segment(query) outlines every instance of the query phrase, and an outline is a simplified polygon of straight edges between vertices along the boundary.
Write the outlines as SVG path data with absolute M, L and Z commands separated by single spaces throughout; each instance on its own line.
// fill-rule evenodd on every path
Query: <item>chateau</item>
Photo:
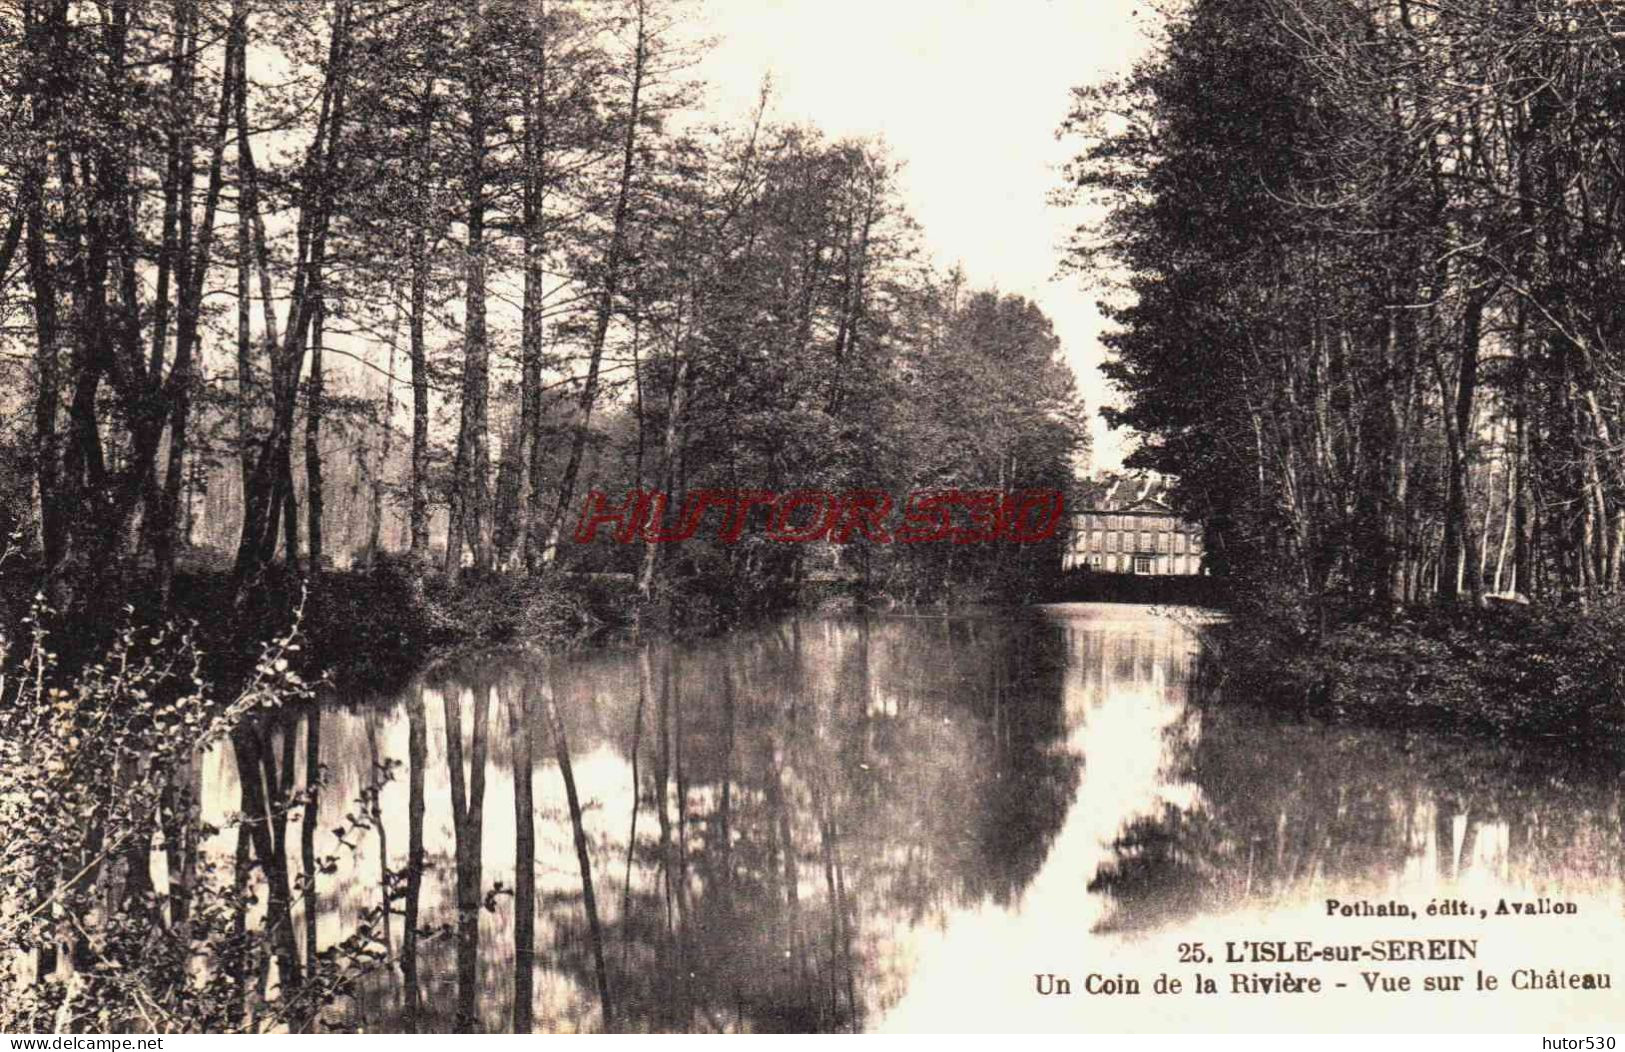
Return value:
M 1072 517 L 1070 540 L 1062 561 L 1064 571 L 1085 566 L 1098 572 L 1156 575 L 1198 575 L 1203 573 L 1203 526 L 1179 518 L 1166 500 L 1167 482 L 1153 476 L 1104 474 L 1081 484 L 1081 494 Z

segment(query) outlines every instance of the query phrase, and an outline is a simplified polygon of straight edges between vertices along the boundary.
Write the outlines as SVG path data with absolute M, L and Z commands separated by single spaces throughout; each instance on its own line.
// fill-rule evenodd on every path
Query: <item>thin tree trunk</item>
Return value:
M 1470 471 L 1473 409 L 1477 383 L 1479 348 L 1484 301 L 1476 295 L 1467 305 L 1457 378 L 1452 409 L 1444 415 L 1448 457 L 1446 515 L 1443 544 L 1440 555 L 1439 595 L 1454 600 L 1463 590 L 1458 581 L 1458 565 L 1465 580 L 1465 589 L 1475 604 L 1482 605 L 1483 592 L 1476 551 L 1476 539 L 1469 520 L 1468 485 Z M 1449 405 L 1452 393 L 1436 357 L 1441 397 Z
M 277 513 L 281 512 L 289 567 L 297 564 L 297 508 L 291 469 L 292 436 L 305 348 L 318 312 L 325 304 L 326 240 L 339 197 L 338 160 L 348 92 L 353 0 L 339 0 L 328 50 L 316 134 L 303 165 L 297 224 L 294 277 L 289 298 L 288 321 L 278 350 L 263 221 L 251 203 L 257 196 L 257 174 L 248 140 L 246 112 L 239 106 L 239 160 L 244 176 L 244 204 L 252 213 L 267 327 L 267 346 L 272 349 L 273 410 L 270 429 L 261 441 L 245 497 L 243 531 L 235 567 L 240 602 L 253 575 L 274 556 Z M 239 95 L 246 95 L 246 77 L 239 75 Z
M 565 517 L 574 498 L 574 491 L 583 458 L 592 412 L 597 396 L 601 363 L 618 289 L 624 255 L 638 131 L 641 120 L 641 95 L 647 70 L 649 47 L 647 0 L 636 0 L 636 39 L 631 74 L 630 97 L 623 138 L 621 167 L 612 219 L 612 226 L 593 328 L 587 374 L 578 400 L 569 456 L 558 489 L 558 498 L 548 533 L 544 561 L 555 560 Z
M 432 133 L 434 96 L 436 79 L 431 73 L 424 86 L 416 143 L 417 157 L 416 199 L 417 209 L 409 246 L 410 280 L 409 341 L 413 405 L 409 516 L 410 533 L 409 552 L 414 562 L 421 564 L 429 558 L 429 515 L 427 493 L 427 480 L 429 469 L 429 411 L 426 336 L 427 301 L 430 270 L 428 247 L 429 197 L 427 190 L 431 176 L 430 138 Z
M 306 414 L 305 453 L 307 533 L 310 575 L 314 580 L 323 572 L 324 550 L 323 522 L 324 502 L 322 463 L 320 443 L 325 383 L 322 342 L 325 330 L 325 308 L 319 302 L 315 310 L 309 354 L 308 404 Z
M 394 438 L 393 420 L 394 416 L 394 373 L 397 357 L 398 339 L 402 308 L 398 287 L 391 293 L 395 303 L 390 332 L 388 357 L 384 380 L 385 395 L 382 416 L 383 433 L 379 455 L 373 471 L 370 490 L 369 529 L 366 546 L 369 565 L 376 565 L 382 547 L 381 540 L 384 480 L 389 470 Z
M 656 477 L 662 491 L 668 495 L 668 507 L 678 507 L 677 496 L 674 492 L 674 464 L 689 375 L 689 357 L 679 347 L 674 349 L 677 365 L 668 397 L 666 420 L 662 436 L 661 455 Z M 646 600 L 651 596 L 660 545 L 651 541 L 645 541 L 637 585 L 639 596 Z M 648 528 L 657 532 L 662 525 L 657 518 L 648 524 Z
M 251 327 L 251 221 L 245 198 L 240 191 L 236 226 L 237 330 L 236 358 L 238 403 L 236 409 L 236 423 L 241 484 L 245 499 L 252 480 L 254 459 L 252 446 L 253 424 L 253 351 Z M 246 129 L 240 129 L 239 136 L 246 136 Z
M 466 309 L 461 416 L 454 475 L 452 512 L 444 571 L 454 579 L 461 570 L 463 548 L 466 542 L 477 570 L 490 569 L 489 530 L 490 526 L 488 422 L 489 352 L 486 323 L 487 266 L 485 241 L 487 124 L 486 74 L 482 64 L 486 30 L 484 0 L 475 0 L 469 10 L 470 59 L 468 65 L 467 218 L 465 285 Z
M 534 573 L 540 568 L 545 466 L 542 436 L 541 390 L 544 343 L 545 213 L 548 149 L 546 110 L 547 28 L 545 3 L 537 0 L 531 31 L 534 43 L 524 96 L 523 293 L 521 327 L 521 376 L 520 467 L 525 470 L 525 499 L 516 511 L 519 520 L 516 544 L 528 572 Z
M 1506 428 L 1509 447 L 1506 463 L 1506 483 L 1503 510 L 1503 525 L 1494 575 L 1494 591 L 1499 595 L 1516 589 L 1516 582 L 1510 587 L 1504 587 L 1504 574 L 1511 545 L 1519 495 L 1517 439 L 1513 423 L 1509 422 Z

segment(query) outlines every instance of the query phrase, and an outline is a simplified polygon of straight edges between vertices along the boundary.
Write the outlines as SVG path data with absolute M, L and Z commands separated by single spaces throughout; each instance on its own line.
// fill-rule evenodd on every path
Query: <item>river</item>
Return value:
M 305 856 L 297 807 L 286 835 L 297 903 L 289 916 L 300 943 L 328 947 L 370 921 L 383 959 L 357 993 L 325 1014 L 329 1025 L 375 1030 L 893 1030 L 1534 1029 L 1578 1030 L 1616 1017 L 1620 991 L 1519 990 L 1515 996 L 1473 997 L 1479 972 L 1510 986 L 1530 969 L 1601 973 L 1623 959 L 1621 797 L 1617 769 L 1567 753 L 1305 721 L 1232 699 L 1204 704 L 1191 691 L 1200 615 L 1189 610 L 1074 604 L 960 616 L 795 617 L 695 644 L 613 648 L 556 656 L 489 656 L 427 671 L 397 697 L 349 697 L 275 723 L 262 750 L 292 795 L 313 783 L 317 813 Z M 1473 947 L 1472 958 L 1441 963 L 1227 963 L 1243 942 L 1362 944 L 1391 940 Z M 224 826 L 242 806 L 238 762 L 225 747 L 204 762 L 205 819 Z M 1267 996 L 1236 990 L 1235 974 L 1319 976 L 1321 992 Z M 1406 995 L 1383 992 L 1402 976 L 1420 989 L 1433 976 L 1455 976 L 1467 989 Z M 1496 915 L 1500 902 L 1573 903 L 1577 914 Z M 1329 898 L 1360 912 L 1407 904 L 1417 917 L 1344 916 Z M 1450 902 L 1473 914 L 1426 916 L 1428 905 Z M 1179 994 L 1155 991 L 1162 975 L 1182 983 Z M 307 866 L 314 895 L 298 891 Z

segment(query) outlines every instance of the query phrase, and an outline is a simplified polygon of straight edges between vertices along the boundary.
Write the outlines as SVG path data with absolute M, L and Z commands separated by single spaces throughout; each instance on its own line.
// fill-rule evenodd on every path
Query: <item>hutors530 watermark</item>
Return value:
M 669 543 L 692 539 L 708 524 L 718 543 L 736 544 L 754 522 L 765 523 L 765 536 L 780 543 L 849 542 L 861 538 L 876 543 L 1038 543 L 1053 538 L 1064 513 L 1064 494 L 1050 489 L 1017 492 L 948 490 L 911 492 L 901 503 L 883 491 L 865 490 L 838 494 L 805 488 L 784 493 L 753 490 L 700 489 L 689 492 L 678 502 L 659 491 L 632 491 L 616 501 L 598 490 L 588 494 L 573 536 L 578 543 L 591 543 L 603 527 L 620 543 Z

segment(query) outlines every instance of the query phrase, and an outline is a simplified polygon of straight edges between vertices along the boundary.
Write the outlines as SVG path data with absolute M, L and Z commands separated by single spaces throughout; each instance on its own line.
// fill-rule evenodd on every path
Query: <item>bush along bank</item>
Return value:
M 1311 717 L 1402 727 L 1450 729 L 1503 736 L 1560 739 L 1576 745 L 1618 747 L 1620 731 L 1625 729 L 1625 601 L 1477 608 L 1464 605 L 1419 606 L 1395 612 L 1352 601 L 1328 602 L 1317 608 L 1280 590 L 1258 590 L 1239 596 L 1231 619 L 1204 630 L 1200 677 L 1225 699 L 1292 707 Z
M 316 579 L 286 577 L 270 581 L 255 597 L 254 609 L 239 612 L 240 622 L 217 640 L 223 648 L 239 648 L 299 608 L 311 672 L 323 671 L 339 687 L 358 685 L 374 691 L 393 689 L 431 660 L 446 653 L 509 646 L 567 649 L 637 621 L 637 606 L 631 582 L 604 575 L 537 575 L 482 573 L 466 569 L 454 579 L 442 573 L 417 569 L 405 560 L 388 559 L 367 568 L 322 574 Z M 182 614 L 196 603 L 183 598 L 178 605 Z M 209 581 L 204 589 L 231 584 Z
M 226 691 L 254 671 L 264 641 L 296 632 L 297 650 L 288 657 L 311 683 L 324 678 L 339 687 L 386 691 L 396 688 L 433 657 L 451 651 L 510 645 L 567 647 L 631 622 L 636 614 L 629 584 L 587 577 L 462 574 L 455 583 L 442 574 L 417 571 L 404 561 L 389 560 L 365 569 L 326 572 L 310 578 L 273 569 L 240 593 L 230 572 L 205 569 L 177 572 L 169 604 L 140 579 L 106 579 L 94 594 L 84 590 L 70 607 L 51 609 L 37 573 L 0 573 L 0 622 L 18 634 L 31 616 L 50 634 L 60 669 L 74 669 L 95 661 L 119 634 L 128 631 L 189 637 L 201 663 L 200 674 Z
M 339 689 L 388 694 L 433 659 L 472 650 L 516 646 L 565 650 L 631 629 L 697 637 L 796 609 L 859 609 L 1046 601 L 1047 582 L 1031 558 L 983 565 L 965 558 L 938 566 L 905 564 L 870 574 L 867 562 L 842 575 L 797 573 L 793 561 L 729 560 L 700 548 L 655 577 L 650 595 L 639 595 L 633 572 L 575 568 L 533 575 L 465 569 L 454 577 L 399 556 L 380 556 L 370 566 L 305 575 L 274 564 L 241 589 L 226 563 L 198 558 L 177 571 L 167 605 L 139 567 L 98 576 L 94 588 L 77 581 L 71 603 L 39 612 L 66 669 L 95 661 L 119 632 L 130 630 L 187 635 L 202 658 L 204 676 L 228 690 L 256 668 L 262 642 L 297 630 L 297 649 L 289 655 L 308 682 L 327 680 Z M 49 592 L 36 562 L 15 553 L 0 569 L 0 621 L 15 626 L 34 611 L 34 597 Z

